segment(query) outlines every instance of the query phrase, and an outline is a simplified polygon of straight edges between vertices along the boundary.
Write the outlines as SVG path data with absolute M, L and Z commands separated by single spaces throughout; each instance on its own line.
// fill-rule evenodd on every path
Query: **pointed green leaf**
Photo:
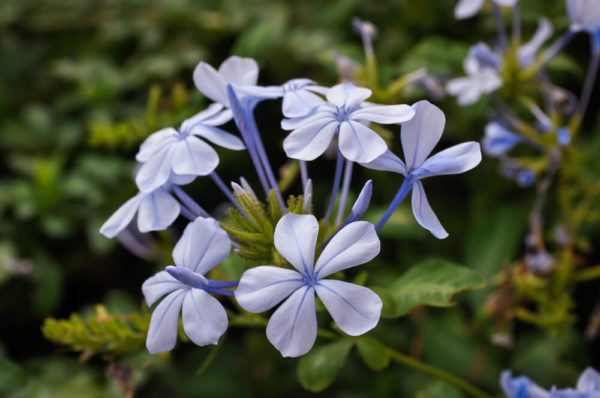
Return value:
M 376 371 L 380 371 L 386 368 L 390 362 L 390 357 L 387 348 L 378 340 L 368 335 L 363 335 L 357 339 L 357 347 L 359 355 L 368 367 Z
M 448 307 L 453 305 L 452 299 L 454 295 L 465 290 L 484 288 L 485 281 L 481 275 L 471 269 L 443 260 L 429 259 L 413 267 L 388 288 L 394 298 L 397 307 L 394 315 L 397 317 L 406 314 L 411 308 L 424 305 L 440 307 Z
M 354 343 L 351 339 L 344 339 L 339 341 L 315 348 L 301 359 L 298 365 L 297 374 L 301 385 L 306 389 L 313 392 L 318 392 L 322 391 L 330 385 L 335 380 L 343 365 Z

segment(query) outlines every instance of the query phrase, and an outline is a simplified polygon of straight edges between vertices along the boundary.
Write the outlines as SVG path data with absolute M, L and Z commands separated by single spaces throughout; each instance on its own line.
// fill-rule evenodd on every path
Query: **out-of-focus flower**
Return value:
M 518 58 L 520 67 L 525 68 L 531 65 L 535 62 L 537 52 L 540 48 L 553 34 L 553 26 L 547 18 L 541 18 L 539 21 L 538 28 L 531 40 L 520 47 L 518 51 Z
M 299 215 L 290 213 L 281 218 L 276 227 L 274 235 L 274 245 L 279 252 L 296 270 L 266 265 L 248 269 L 242 276 L 235 296 L 239 304 L 248 311 L 256 313 L 267 311 L 286 299 L 271 316 L 266 331 L 269 340 L 285 357 L 297 357 L 305 354 L 313 347 L 317 333 L 317 324 L 315 302 L 315 293 L 317 294 L 340 329 L 352 336 L 360 335 L 374 328 L 378 323 L 383 302 L 374 292 L 365 287 L 346 282 L 324 278 L 337 272 L 368 262 L 379 253 L 380 243 L 373 225 L 363 221 L 354 222 L 339 231 L 327 245 L 315 264 L 314 259 L 319 226 L 315 217 L 311 215 Z
M 231 243 L 226 233 L 215 219 L 207 218 L 199 218 L 188 225 L 173 251 L 174 266 L 167 266 L 166 271 L 161 271 L 145 281 L 141 288 L 149 307 L 160 298 L 166 296 L 153 311 L 147 336 L 146 345 L 149 352 L 154 353 L 169 351 L 176 345 L 180 311 L 182 315 L 183 327 L 187 336 L 197 345 L 217 344 L 220 337 L 226 330 L 228 322 L 225 310 L 219 301 L 208 293 L 234 295 L 228 288 L 237 286 L 237 282 L 213 281 L 203 276 L 227 257 L 231 250 Z
M 471 17 L 478 13 L 484 4 L 485 0 L 460 0 L 455 8 L 455 17 L 458 19 L 463 19 Z M 491 0 L 495 3 L 500 6 L 513 7 L 519 0 Z
M 506 129 L 503 125 L 497 122 L 489 122 L 485 129 L 485 135 L 482 141 L 483 149 L 484 153 L 492 157 L 496 157 L 504 155 L 510 151 L 516 144 L 522 141 L 522 137 L 519 135 Z
M 508 398 L 550 398 L 550 393 L 540 387 L 528 378 L 524 376 L 512 377 L 512 373 L 510 370 L 506 370 L 501 373 L 500 384 L 502 389 Z
M 343 156 L 349 160 L 359 162 L 370 162 L 388 150 L 385 141 L 375 132 L 363 124 L 366 121 L 386 124 L 401 123 L 411 119 L 415 113 L 408 105 L 371 105 L 363 102 L 373 94 L 370 89 L 357 87 L 349 82 L 336 85 L 327 92 L 327 102 L 317 107 L 305 117 L 284 119 L 281 124 L 284 130 L 293 130 L 284 141 L 284 149 L 288 157 L 307 161 L 314 160 L 326 151 L 334 136 L 338 134 L 338 143 L 339 149 Z
M 571 23 L 570 27 L 573 32 L 584 30 L 592 34 L 594 34 L 600 30 L 600 6 L 597 0 L 566 0 L 567 9 Z

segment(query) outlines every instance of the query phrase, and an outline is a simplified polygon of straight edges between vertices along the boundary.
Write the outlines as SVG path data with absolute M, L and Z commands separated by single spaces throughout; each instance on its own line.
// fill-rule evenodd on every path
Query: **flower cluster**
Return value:
M 575 389 L 569 388 L 559 389 L 554 387 L 549 391 L 542 388 L 525 376 L 513 377 L 511 371 L 507 370 L 502 373 L 500 381 L 501 387 L 508 398 L 595 398 L 600 397 L 600 374 L 592 368 L 587 368 L 580 376 L 577 382 Z
M 143 232 L 168 229 L 181 214 L 189 222 L 172 253 L 173 263 L 144 282 L 142 290 L 149 307 L 158 302 L 153 312 L 147 337 L 147 348 L 152 353 L 170 351 L 176 344 L 180 314 L 185 334 L 197 345 L 217 344 L 234 312 L 216 297 L 231 297 L 245 311 L 258 314 L 279 306 L 272 314 L 266 328 L 267 339 L 285 356 L 297 357 L 306 354 L 314 344 L 317 336 L 316 297 L 320 299 L 340 330 L 351 336 L 364 334 L 378 325 L 383 301 L 369 288 L 343 280 L 345 270 L 368 262 L 378 255 L 381 245 L 377 233 L 411 190 L 413 212 L 418 222 L 440 239 L 448 235 L 428 203 L 421 180 L 429 176 L 462 173 L 476 166 L 481 161 L 480 144 L 473 142 L 458 145 L 427 158 L 441 136 L 445 122 L 443 111 L 425 100 L 412 105 L 379 105 L 367 102 L 372 91 L 347 81 L 327 89 L 308 79 L 294 79 L 280 86 L 257 86 L 258 68 L 255 60 L 233 56 L 227 59 L 217 70 L 202 61 L 194 71 L 194 84 L 205 96 L 215 102 L 206 109 L 183 121 L 179 128 L 166 128 L 153 133 L 142 144 L 135 158 L 139 162 L 135 178 L 139 193 L 124 204 L 102 225 L 101 232 L 108 237 L 114 237 L 125 231 L 136 217 L 138 229 Z M 303 195 L 284 201 L 252 111 L 260 101 L 282 98 L 282 129 L 291 131 L 282 143 L 287 157 L 298 161 L 302 177 Z M 377 227 L 360 219 L 368 209 L 372 194 L 372 181 L 367 181 L 347 217 L 345 207 L 355 162 L 367 168 L 397 172 L 405 179 Z M 312 182 L 308 175 L 307 163 L 327 152 L 338 153 L 332 192 L 326 212 L 320 222 L 312 213 Z M 264 203 L 243 177 L 230 189 L 217 173 L 219 155 L 210 144 L 234 151 L 247 150 L 265 195 Z M 218 221 L 180 187 L 208 175 L 231 204 L 230 218 Z M 232 249 L 249 262 L 239 281 L 211 279 L 212 271 L 231 254 Z M 402 125 L 401 137 L 406 163 L 399 159 L 371 126 L 375 124 Z M 239 131 L 239 137 L 224 130 L 223 126 L 233 119 Z M 337 217 L 331 222 L 332 211 L 339 195 Z

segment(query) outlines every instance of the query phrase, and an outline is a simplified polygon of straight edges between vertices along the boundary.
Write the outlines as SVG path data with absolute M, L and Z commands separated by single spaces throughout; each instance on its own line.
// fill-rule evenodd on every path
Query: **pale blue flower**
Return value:
M 359 162 L 370 162 L 388 150 L 385 141 L 375 132 L 364 124 L 364 122 L 373 122 L 387 124 L 401 123 L 411 119 L 414 113 L 408 105 L 391 105 L 385 106 L 367 104 L 363 102 L 372 95 L 371 90 L 357 87 L 351 83 L 346 82 L 335 86 L 328 90 L 326 102 L 314 109 L 306 117 L 284 119 L 281 124 L 284 130 L 293 130 L 284 141 L 284 149 L 288 157 L 308 161 L 315 159 L 325 152 L 335 135 L 338 134 L 338 147 L 343 156 L 349 160 Z
M 415 112 L 414 118 L 402 126 L 401 133 L 401 140 L 405 158 L 405 163 L 389 150 L 371 163 L 362 163 L 365 167 L 399 173 L 405 176 L 405 180 L 393 201 L 377 226 L 379 230 L 399 205 L 412 188 L 412 209 L 418 223 L 432 233 L 435 237 L 442 239 L 448 236 L 429 204 L 422 184 L 420 180 L 431 176 L 463 173 L 477 166 L 481 160 L 481 152 L 479 142 L 468 142 L 456 145 L 427 158 L 441 137 L 445 124 L 445 115 L 439 108 L 427 101 L 420 101 L 412 106 Z
M 227 87 L 229 83 L 242 86 L 255 86 L 258 80 L 259 68 L 255 60 L 250 58 L 244 58 L 237 56 L 231 56 L 222 63 L 217 71 L 210 65 L 204 62 L 200 62 L 196 67 L 193 73 L 193 77 L 194 83 L 198 90 L 210 99 L 231 109 Z
M 446 84 L 446 89 L 449 94 L 456 96 L 460 105 L 469 105 L 477 102 L 480 98 L 482 94 L 488 94 L 493 92 L 502 85 L 502 80 L 499 74 L 499 70 L 502 62 L 501 57 L 490 49 L 485 43 L 478 43 L 470 48 L 469 54 L 465 59 L 463 65 L 467 76 L 453 79 Z
M 234 295 L 228 288 L 235 287 L 237 282 L 217 281 L 209 280 L 204 275 L 227 257 L 231 250 L 231 243 L 225 231 L 220 227 L 218 222 L 211 218 L 198 218 L 188 225 L 173 251 L 174 266 L 167 266 L 165 271 L 161 271 L 148 279 L 141 286 L 147 305 L 151 306 L 162 297 L 166 296 L 153 311 L 149 327 L 146 343 L 147 348 L 150 353 L 166 352 L 176 345 L 179 316 L 181 311 L 184 331 L 191 341 L 200 346 L 211 344 L 217 344 L 220 337 L 226 330 L 228 323 L 227 315 L 221 303 L 208 293 Z
M 338 232 L 325 248 L 315 264 L 314 259 L 319 226 L 317 219 L 311 215 L 299 215 L 290 213 L 281 218 L 276 227 L 274 235 L 274 247 L 296 270 L 267 265 L 260 266 L 246 270 L 235 293 L 238 303 L 246 310 L 256 314 L 269 310 L 286 299 L 272 315 L 267 326 L 267 339 L 286 357 L 297 357 L 305 354 L 313 347 L 317 334 L 317 324 L 315 302 L 315 293 L 317 294 L 340 329 L 352 336 L 360 335 L 374 328 L 378 323 L 382 306 L 382 300 L 368 288 L 347 282 L 325 278 L 337 272 L 368 262 L 379 253 L 380 243 L 373 225 L 363 221 L 353 222 Z
M 142 192 L 152 192 L 174 176 L 200 176 L 207 175 L 213 172 L 219 163 L 218 153 L 209 145 L 199 138 L 200 137 L 220 146 L 233 150 L 241 150 L 245 148 L 241 140 L 233 135 L 215 127 L 224 123 L 231 118 L 229 110 L 223 110 L 222 104 L 212 104 L 207 109 L 184 121 L 179 129 L 167 128 L 158 131 L 150 135 L 142 144 L 135 158 L 142 164 L 136 176 L 136 183 Z
M 547 18 L 540 18 L 538 25 L 538 28 L 530 41 L 519 47 L 518 55 L 519 64 L 521 68 L 525 68 L 531 66 L 536 60 L 537 53 L 541 47 L 553 34 L 553 26 Z
M 495 157 L 501 156 L 507 153 L 517 144 L 522 141 L 522 136 L 510 131 L 500 123 L 496 122 L 490 122 L 485 128 L 485 135 L 482 141 L 483 150 L 488 156 Z
M 575 32 L 583 30 L 587 31 L 592 35 L 600 31 L 600 6 L 597 0 L 566 0 L 567 9 L 571 22 L 570 29 Z
M 139 232 L 146 232 L 163 230 L 172 224 L 179 215 L 181 210 L 179 202 L 171 195 L 166 187 L 161 187 L 151 192 L 140 192 L 123 204 L 101 227 L 100 233 L 109 238 L 113 238 L 128 226 L 137 214 L 137 224 Z
M 559 145 L 565 147 L 563 146 L 568 146 L 571 142 L 571 136 L 570 129 L 567 127 L 562 127 L 558 129 L 557 134 L 557 140 Z
M 528 378 L 524 376 L 516 377 L 512 377 L 512 373 L 509 369 L 502 372 L 500 380 L 500 384 L 504 393 L 506 394 L 507 398 L 549 398 L 550 394 L 548 391 L 543 389 L 533 382 Z
M 600 398 L 600 375 L 597 371 L 590 367 L 588 367 L 582 373 L 579 378 L 575 389 L 568 388 L 564 389 L 556 389 L 551 391 L 550 398 Z
M 459 0 L 459 1 L 455 9 L 455 17 L 458 19 L 463 19 L 471 17 L 478 13 L 484 4 L 485 0 Z M 513 7 L 519 0 L 491 0 L 500 6 Z

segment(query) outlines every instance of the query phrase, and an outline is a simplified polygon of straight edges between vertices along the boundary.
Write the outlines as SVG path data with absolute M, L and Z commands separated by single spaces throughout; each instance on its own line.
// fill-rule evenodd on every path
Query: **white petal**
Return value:
M 171 163 L 173 155 L 173 145 L 169 145 L 155 154 L 146 162 L 140 167 L 135 178 L 136 183 L 139 189 L 144 192 L 151 192 L 157 189 L 167 182 L 171 173 Z
M 372 95 L 372 91 L 369 89 L 355 86 L 354 83 L 346 82 L 337 85 L 328 90 L 326 97 L 328 101 L 338 107 L 344 107 L 349 108 L 362 102 Z
M 378 123 L 386 124 L 401 123 L 410 120 L 414 115 L 414 111 L 409 105 L 381 105 L 377 106 L 370 106 L 362 108 L 351 113 L 350 118 L 353 120 L 365 120 Z
M 370 162 L 366 163 L 361 163 L 362 166 L 375 170 L 389 171 L 394 172 L 407 176 L 407 170 L 406 166 L 402 160 L 394 154 L 388 149 L 384 154 L 378 157 L 374 160 Z
M 284 357 L 297 357 L 306 354 L 312 347 L 316 339 L 317 331 L 317 326 L 314 288 L 306 287 L 297 290 L 274 312 L 269 321 L 267 327 L 266 332 L 268 340 L 279 350 Z
M 460 0 L 455 9 L 455 17 L 458 19 L 463 19 L 468 18 L 476 14 L 481 8 L 483 6 L 484 0 Z
M 227 315 L 225 309 L 219 301 L 203 290 L 199 289 L 189 289 L 186 294 L 183 302 L 182 315 L 183 327 L 186 334 L 197 346 L 204 346 L 210 344 L 217 344 L 220 337 L 227 329 L 228 321 Z
M 179 290 L 169 294 L 161 301 L 152 314 L 146 341 L 146 347 L 151 354 L 169 351 L 174 348 L 177 340 L 177 334 L 179 315 L 186 290 Z
M 284 116 L 290 118 L 305 116 L 314 108 L 324 103 L 324 100 L 320 97 L 304 89 L 299 89 L 301 90 L 289 91 L 284 95 L 282 105 L 282 111 Z
M 301 274 L 293 270 L 272 266 L 258 266 L 245 271 L 240 280 L 238 288 L 234 291 L 236 299 L 242 308 L 253 313 L 260 313 L 270 309 L 304 285 Z
M 492 0 L 495 1 L 498 5 L 508 7 L 512 7 L 520 0 Z
M 352 216 L 356 219 L 360 218 L 367 211 L 372 197 L 373 187 L 372 180 L 368 180 L 363 187 L 358 196 L 355 202 L 352 207 L 351 212 Z
M 535 60 L 536 54 L 543 43 L 551 37 L 553 32 L 553 26 L 547 18 L 540 18 L 538 28 L 531 40 L 520 47 L 518 51 L 518 58 L 521 67 L 526 67 L 531 65 Z
M 127 227 L 132 220 L 138 210 L 140 203 L 144 196 L 143 192 L 138 194 L 126 201 L 100 228 L 100 233 L 109 238 L 113 238 L 120 232 Z
M 241 150 L 245 149 L 244 143 L 236 136 L 218 128 L 210 126 L 204 125 L 199 125 L 191 130 L 191 134 L 195 135 L 200 136 L 210 141 L 215 144 L 228 149 L 235 150 Z
M 153 305 L 153 303 L 165 295 L 170 293 L 178 289 L 185 289 L 187 286 L 176 279 L 166 271 L 160 271 L 153 276 L 147 279 L 142 285 L 142 291 L 146 302 L 149 307 Z
M 175 174 L 184 175 L 208 175 L 216 168 L 219 162 L 219 158 L 216 152 L 212 147 L 201 140 L 193 136 L 189 136 L 179 142 L 173 147 L 172 166 L 172 170 Z
M 230 121 L 233 117 L 232 111 L 230 109 L 226 109 L 214 115 L 207 119 L 203 122 L 204 125 L 213 126 L 219 126 L 224 124 Z
M 141 232 L 145 232 L 163 230 L 172 224 L 178 216 L 180 212 L 180 206 L 178 201 L 174 198 L 163 188 L 160 188 L 155 191 L 145 195 L 140 203 L 137 220 L 138 228 Z
M 229 83 L 240 85 L 256 85 L 258 78 L 259 68 L 255 60 L 251 58 L 244 58 L 237 56 L 230 56 L 219 66 L 219 74 Z
M 380 317 L 382 306 L 382 302 L 378 295 L 368 288 L 351 283 L 335 280 L 320 280 L 315 287 L 317 294 L 338 326 L 346 333 L 352 336 L 357 336 L 363 334 L 372 329 L 377 325 Z
M 210 99 L 229 107 L 229 101 L 226 89 L 227 81 L 210 65 L 201 61 L 194 70 L 193 75 L 194 84 L 200 92 Z
M 308 115 L 286 119 L 281 120 L 281 125 L 282 129 L 287 130 L 294 130 L 299 128 L 310 123 L 314 122 L 318 120 L 336 120 L 334 115 L 335 109 L 329 106 L 322 106 L 317 110 L 315 110 Z
M 288 213 L 279 220 L 275 229 L 274 236 L 274 245 L 278 252 L 300 272 L 307 275 L 313 270 L 315 250 L 319 227 L 317 220 L 313 215 L 301 215 Z
M 418 223 L 424 228 L 430 231 L 436 238 L 441 239 L 447 238 L 448 234 L 443 227 L 428 203 L 427 198 L 422 183 L 418 180 L 413 183 L 413 187 L 411 203 L 414 215 Z
M 354 121 L 341 123 L 339 135 L 339 148 L 346 159 L 357 162 L 369 162 L 374 160 L 388 150 L 387 144 L 378 134 L 364 125 Z
M 146 162 L 154 155 L 170 144 L 177 141 L 178 133 L 174 128 L 165 128 L 153 133 L 145 139 L 136 155 L 136 160 L 142 163 Z
M 217 115 L 223 109 L 223 105 L 219 103 L 213 103 L 206 109 L 185 120 L 181 125 L 181 130 L 188 133 L 195 125 L 203 124 L 206 120 L 211 118 Z
M 442 175 L 459 174 L 470 170 L 478 165 L 482 160 L 480 144 L 472 141 L 459 144 L 442 151 L 427 159 L 422 166 L 413 172 L 417 177 L 422 178 L 437 175 Z
M 220 226 L 217 220 L 210 218 L 205 218 L 199 217 L 195 221 L 188 224 L 182 236 L 175 246 L 172 254 L 176 266 L 187 268 L 195 272 L 203 275 L 225 259 L 231 253 L 231 242 L 227 234 Z
M 325 152 L 338 128 L 339 122 L 330 118 L 317 120 L 310 123 L 303 125 L 289 134 L 284 141 L 283 146 L 287 156 L 291 158 L 309 161 L 313 160 Z
M 320 256 L 315 267 L 315 273 L 318 279 L 323 278 L 336 272 L 365 263 L 376 257 L 380 250 L 380 242 L 375 229 L 374 225 L 365 221 L 357 221 L 349 224 L 338 232 L 327 245 Z
M 401 139 L 404 152 L 406 165 L 411 170 L 420 166 L 431 152 L 440 139 L 444 129 L 445 123 L 445 115 L 438 107 L 423 99 L 412 106 L 415 111 L 415 117 L 401 126 Z
M 587 367 L 584 371 L 580 376 L 577 382 L 576 389 L 582 392 L 600 392 L 600 375 L 597 371 L 590 367 Z

